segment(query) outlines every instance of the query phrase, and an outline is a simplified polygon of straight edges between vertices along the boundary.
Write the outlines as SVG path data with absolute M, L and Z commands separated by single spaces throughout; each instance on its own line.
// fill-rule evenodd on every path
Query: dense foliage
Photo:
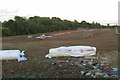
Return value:
M 2 36 L 8 36 L 23 35 L 31 34 L 40 33 L 51 32 L 55 31 L 64 30 L 75 30 L 79 28 L 98 28 L 105 27 L 103 26 L 98 23 L 89 23 L 85 21 L 83 21 L 80 23 L 76 20 L 72 21 L 66 20 L 61 20 L 60 18 L 56 17 L 48 18 L 50 17 L 41 17 L 37 16 L 31 17 L 27 18 L 29 19 L 25 18 L 19 16 L 15 16 L 14 20 L 11 19 L 7 21 L 4 21 L 2 24 Z

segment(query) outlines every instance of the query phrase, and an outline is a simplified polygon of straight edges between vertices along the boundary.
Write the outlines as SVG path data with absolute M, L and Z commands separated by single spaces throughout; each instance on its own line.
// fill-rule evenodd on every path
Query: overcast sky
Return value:
M 58 17 L 62 19 L 66 19 L 71 20 L 71 21 L 76 20 L 80 22 L 83 20 L 84 20 L 91 23 L 91 22 L 95 21 L 96 22 L 100 22 L 102 24 L 106 24 L 108 23 L 113 24 L 117 24 L 118 20 L 118 4 L 119 0 L 0 0 L 0 21 L 8 20 L 9 19 L 13 19 L 15 15 L 16 16 L 28 17 L 32 16 L 49 17 Z

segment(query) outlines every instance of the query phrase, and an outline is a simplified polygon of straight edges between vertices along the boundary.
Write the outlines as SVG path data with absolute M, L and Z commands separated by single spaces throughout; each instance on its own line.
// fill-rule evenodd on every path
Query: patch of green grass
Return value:
M 75 69 L 68 69 L 70 70 L 66 70 L 71 73 L 71 72 L 75 72 Z
M 30 75 L 21 74 L 17 74 L 15 75 L 12 74 L 8 77 L 11 78 L 38 78 L 36 76 Z
M 53 63 L 51 62 L 42 61 L 38 63 L 44 68 L 47 68 Z
M 68 57 L 63 57 L 63 60 L 68 60 Z

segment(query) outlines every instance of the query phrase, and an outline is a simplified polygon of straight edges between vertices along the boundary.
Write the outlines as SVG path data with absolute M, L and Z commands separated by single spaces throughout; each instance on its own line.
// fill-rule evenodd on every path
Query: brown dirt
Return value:
M 105 29 L 103 30 L 89 31 L 89 30 L 82 32 L 67 34 L 60 36 L 55 39 L 51 39 L 43 40 L 32 38 L 27 38 L 27 35 L 20 36 L 4 37 L 3 39 L 2 46 L 3 50 L 7 50 L 14 49 L 24 50 L 27 58 L 29 60 L 18 63 L 17 60 L 3 61 L 2 66 L 3 64 L 3 76 L 4 78 L 17 77 L 29 77 L 48 78 L 56 78 L 58 77 L 63 78 L 67 77 L 68 78 L 83 78 L 86 76 L 81 76 L 79 68 L 76 66 L 67 66 L 70 65 L 66 63 L 61 66 L 57 65 L 52 65 L 53 61 L 56 60 L 62 60 L 66 59 L 66 57 L 60 58 L 53 58 L 51 59 L 45 58 L 45 55 L 48 54 L 48 50 L 51 48 L 54 48 L 62 46 L 75 46 L 80 45 L 78 46 L 84 45 L 91 46 L 95 46 L 100 53 L 99 56 L 105 57 L 109 55 L 113 55 L 108 57 L 111 63 L 115 63 L 112 65 L 115 66 L 117 65 L 117 43 L 118 41 L 117 36 L 114 29 Z M 47 34 L 54 34 L 52 33 L 44 33 Z M 36 33 L 35 35 L 31 35 L 33 36 L 37 35 Z M 53 32 L 56 33 L 58 32 Z M 113 60 L 110 59 L 112 58 Z

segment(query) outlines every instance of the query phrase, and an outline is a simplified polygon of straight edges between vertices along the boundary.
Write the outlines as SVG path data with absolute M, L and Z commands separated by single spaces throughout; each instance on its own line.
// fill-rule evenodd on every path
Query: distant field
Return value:
M 24 50 L 27 58 L 28 58 L 28 60 L 23 62 L 18 63 L 17 60 L 5 61 L 3 61 L 3 78 L 16 77 L 29 77 L 48 78 L 54 78 L 58 77 L 65 78 L 63 77 L 73 78 L 71 77 L 79 78 L 83 78 L 86 76 L 81 76 L 77 67 L 73 66 L 71 67 L 67 66 L 67 64 L 62 67 L 62 69 L 58 66 L 53 66 L 51 65 L 54 60 L 68 59 L 66 57 L 60 58 L 53 58 L 51 59 L 45 58 L 45 55 L 48 54 L 48 50 L 51 48 L 54 48 L 62 46 L 81 46 L 85 45 L 90 46 L 95 46 L 100 53 L 101 51 L 100 57 L 107 57 L 113 66 L 117 66 L 117 49 L 118 45 L 117 44 L 118 40 L 117 37 L 119 37 L 115 34 L 115 30 L 113 29 L 109 29 L 99 30 L 101 29 L 93 31 L 88 30 L 81 32 L 72 33 L 59 36 L 53 39 L 42 40 L 33 38 L 28 38 L 28 35 L 19 36 L 5 37 L 3 38 L 3 42 L 2 46 L 4 50 L 7 49 L 7 50 L 11 49 L 15 49 Z M 59 32 L 54 32 L 52 33 L 46 33 L 44 34 L 51 35 Z M 34 34 L 31 36 L 35 36 L 39 34 Z M 65 72 L 62 70 L 66 70 L 67 68 L 69 69 Z M 59 31 L 62 32 L 66 32 L 64 31 Z

